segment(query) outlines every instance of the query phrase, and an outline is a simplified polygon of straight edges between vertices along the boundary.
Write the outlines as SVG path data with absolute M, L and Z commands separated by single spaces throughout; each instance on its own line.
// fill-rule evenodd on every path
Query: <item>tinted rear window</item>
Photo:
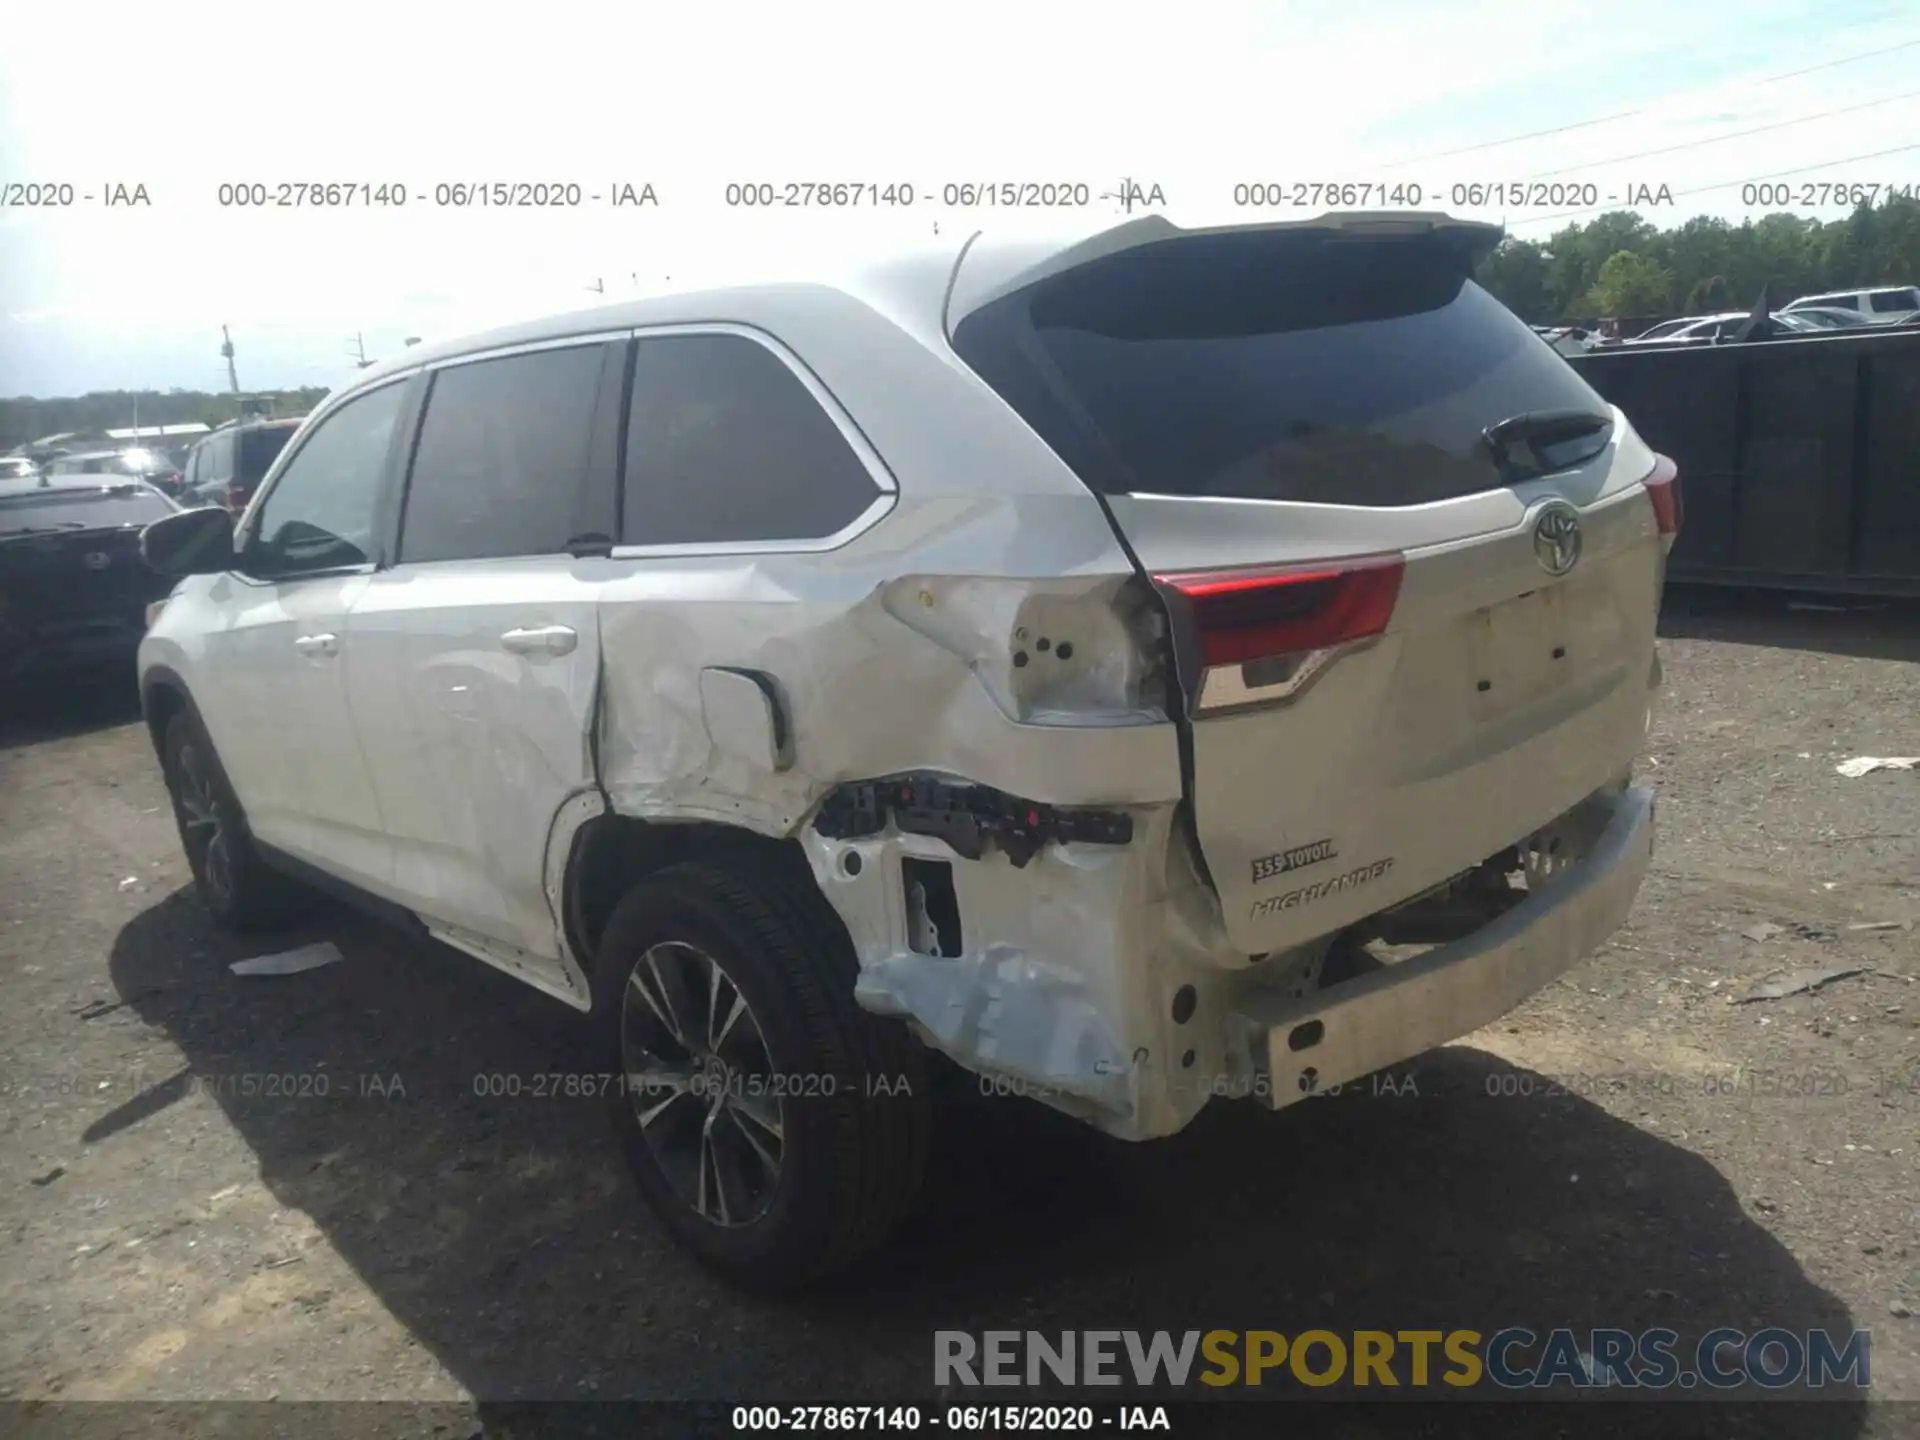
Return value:
M 0 493 L 0 536 L 34 532 L 62 532 L 144 525 L 174 512 L 166 500 L 148 486 L 52 488 L 21 493 Z
M 235 478 L 244 484 L 257 484 L 284 448 L 295 431 L 293 426 L 242 431 L 239 438 L 240 457 Z
M 1900 311 L 1913 311 L 1920 308 L 1920 300 L 1913 291 L 1897 291 L 1873 296 L 1874 309 L 1881 312 Z
M 982 309 L 956 327 L 954 348 L 1093 487 L 1104 492 L 1288 500 L 1371 506 L 1409 505 L 1497 488 L 1502 483 L 1481 432 L 1525 411 L 1577 410 L 1608 414 L 1607 405 L 1546 342 L 1467 276 L 1468 259 L 1432 240 L 1353 240 L 1316 232 L 1240 232 L 1162 242 L 1089 263 Z

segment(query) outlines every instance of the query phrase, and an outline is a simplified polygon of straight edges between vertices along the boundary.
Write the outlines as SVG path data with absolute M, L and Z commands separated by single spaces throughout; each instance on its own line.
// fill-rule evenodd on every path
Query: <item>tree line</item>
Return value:
M 1674 228 L 1661 230 L 1633 211 L 1612 212 L 1559 230 L 1543 241 L 1508 238 L 1482 261 L 1479 282 L 1530 323 L 1632 316 L 1700 314 L 1748 308 L 1766 286 L 1774 307 L 1804 294 L 1920 282 L 1920 199 L 1896 196 L 1829 222 L 1784 212 L 1736 223 L 1699 215 Z
M 48 435 L 72 432 L 88 435 L 109 429 L 197 423 L 213 426 L 238 417 L 239 407 L 235 395 L 174 388 L 169 390 L 99 391 L 76 397 L 52 398 L 17 397 L 0 399 L 0 453 Z M 306 414 L 328 393 L 324 386 L 251 392 L 248 398 L 270 400 L 273 414 L 288 417 Z
M 1775 306 L 1803 294 L 1878 285 L 1920 283 L 1920 199 L 1896 196 L 1828 222 L 1784 212 L 1736 223 L 1699 215 L 1674 228 L 1660 229 L 1634 211 L 1613 212 L 1559 229 L 1543 242 L 1509 237 L 1481 262 L 1479 282 L 1531 324 L 1611 317 L 1695 314 L 1748 308 L 1766 286 Z M 173 389 L 95 392 L 75 398 L 0 398 L 0 452 L 47 434 L 129 427 L 138 424 L 219 423 L 237 416 L 235 396 Z M 276 415 L 302 415 L 328 393 L 322 387 L 256 393 L 271 397 Z

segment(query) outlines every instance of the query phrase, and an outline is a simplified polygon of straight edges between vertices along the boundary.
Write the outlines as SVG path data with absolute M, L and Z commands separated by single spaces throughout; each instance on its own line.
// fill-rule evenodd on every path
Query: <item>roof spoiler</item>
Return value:
M 988 258 L 976 253 L 979 231 L 961 249 L 945 316 L 949 331 L 969 314 L 1008 295 L 1095 260 L 1143 246 L 1180 239 L 1234 233 L 1321 231 L 1356 240 L 1431 237 L 1451 251 L 1470 269 L 1506 237 L 1503 225 L 1460 219 L 1441 212 L 1393 211 L 1338 211 L 1303 220 L 1182 228 L 1161 215 L 1144 216 L 1065 243 L 1029 242 L 1006 254 Z

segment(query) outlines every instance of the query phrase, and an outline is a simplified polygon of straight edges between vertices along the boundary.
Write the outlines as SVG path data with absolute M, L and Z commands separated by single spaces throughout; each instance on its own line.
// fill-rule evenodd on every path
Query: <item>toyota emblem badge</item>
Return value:
M 1544 570 L 1555 576 L 1564 576 L 1572 570 L 1580 558 L 1582 549 L 1582 532 L 1578 513 L 1571 505 L 1556 501 L 1544 506 L 1533 526 L 1533 544 L 1536 557 Z

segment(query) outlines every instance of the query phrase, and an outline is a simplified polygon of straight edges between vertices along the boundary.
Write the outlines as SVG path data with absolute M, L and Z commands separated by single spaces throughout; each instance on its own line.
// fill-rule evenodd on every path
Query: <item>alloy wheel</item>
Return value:
M 735 981 L 714 957 L 688 943 L 673 941 L 653 945 L 633 966 L 624 993 L 619 1024 L 626 1088 L 641 1133 L 659 1168 L 682 1198 L 703 1220 L 725 1229 L 747 1226 L 765 1213 L 777 1190 L 784 1153 L 784 1097 L 761 1024 Z
M 196 745 L 181 746 L 177 761 L 176 792 L 190 855 L 198 854 L 202 876 L 209 888 L 224 900 L 232 895 L 231 827 L 225 822 L 208 764 Z

